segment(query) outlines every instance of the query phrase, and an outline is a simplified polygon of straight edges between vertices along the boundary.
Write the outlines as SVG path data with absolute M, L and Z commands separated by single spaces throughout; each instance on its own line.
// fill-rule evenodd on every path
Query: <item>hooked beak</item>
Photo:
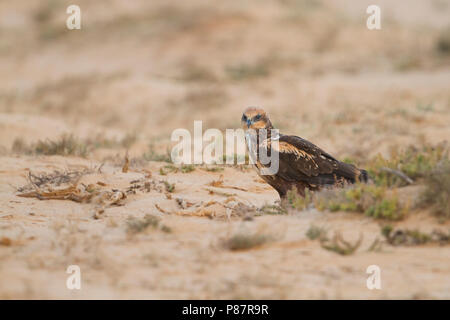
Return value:
M 246 122 L 247 124 L 248 129 L 249 128 L 251 124 L 251 120 L 249 119 L 248 118 Z

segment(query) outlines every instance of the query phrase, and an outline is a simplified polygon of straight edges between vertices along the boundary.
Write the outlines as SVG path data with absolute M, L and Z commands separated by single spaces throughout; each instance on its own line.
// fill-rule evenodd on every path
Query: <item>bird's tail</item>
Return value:
M 361 182 L 367 183 L 369 180 L 369 176 L 367 171 L 363 169 L 359 169 L 360 173 L 358 179 Z
M 369 176 L 367 171 L 363 169 L 358 168 L 352 164 L 345 163 L 343 162 L 339 162 L 338 167 L 338 168 L 335 172 L 335 173 L 337 177 L 341 177 L 348 181 L 349 182 L 354 183 L 359 181 L 365 183 L 369 182 Z

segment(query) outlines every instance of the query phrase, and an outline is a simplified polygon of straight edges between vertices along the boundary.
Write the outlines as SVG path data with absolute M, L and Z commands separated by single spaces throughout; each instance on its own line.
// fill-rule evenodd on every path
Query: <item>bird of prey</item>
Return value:
M 243 112 L 241 123 L 246 135 L 247 148 L 249 149 L 249 153 L 256 152 L 257 156 L 254 164 L 261 178 L 274 188 L 278 192 L 281 199 L 285 198 L 290 190 L 296 190 L 299 195 L 304 196 L 306 188 L 313 191 L 328 187 L 350 183 L 354 183 L 357 181 L 368 182 L 368 175 L 366 170 L 360 169 L 351 164 L 345 163 L 340 161 L 310 142 L 297 136 L 278 134 L 273 134 L 273 126 L 267 114 L 262 108 L 250 107 Z M 262 150 L 270 155 L 272 151 L 276 151 L 279 157 L 278 170 L 270 174 L 261 174 L 261 170 L 268 167 L 259 160 L 259 156 Z M 266 131 L 266 134 L 261 139 L 260 130 Z

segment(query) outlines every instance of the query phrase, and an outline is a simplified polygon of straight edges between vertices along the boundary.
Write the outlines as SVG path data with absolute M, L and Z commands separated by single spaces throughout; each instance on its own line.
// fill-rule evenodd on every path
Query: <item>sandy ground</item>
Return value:
M 240 215 L 226 207 L 240 204 L 258 207 L 276 202 L 279 196 L 250 169 L 231 167 L 213 173 L 200 166 L 190 173 L 172 172 L 160 175 L 164 162 L 135 160 L 126 174 L 121 170 L 127 147 L 119 145 L 94 147 L 85 157 L 28 155 L 10 150 L 18 138 L 28 144 L 47 139 L 56 140 L 63 134 L 72 134 L 82 140 L 104 138 L 118 141 L 131 134 L 137 139 L 128 149 L 130 159 L 141 159 L 151 142 L 160 153 L 170 146 L 170 133 L 177 128 L 193 129 L 193 120 L 203 120 L 203 128 L 238 128 L 242 110 L 249 105 L 260 105 L 269 112 L 275 125 L 283 132 L 307 138 L 338 157 L 363 159 L 411 144 L 438 143 L 450 137 L 450 55 L 436 49 L 441 38 L 449 35 L 450 2 L 446 1 L 380 1 L 383 17 L 381 31 L 369 31 L 365 26 L 367 1 L 293 1 L 226 1 L 212 5 L 210 1 L 193 0 L 187 1 L 77 1 L 82 10 L 82 30 L 65 30 L 67 1 L 2 1 L 0 5 L 0 237 L 0 273 L 0 299 L 74 298 L 215 299 L 362 299 L 367 298 L 450 299 L 450 247 L 433 245 L 410 247 L 383 246 L 381 252 L 366 251 L 380 234 L 381 222 L 357 214 L 291 210 L 287 215 Z M 155 186 L 128 195 L 121 206 L 108 206 L 97 220 L 93 216 L 98 209 L 97 204 L 18 197 L 17 188 L 27 185 L 28 172 L 42 174 L 58 171 L 88 170 L 80 183 L 105 183 L 105 188 L 124 190 L 137 181 Z M 344 256 L 325 250 L 304 235 L 311 225 L 324 226 L 331 231 L 341 231 L 346 239 L 355 240 L 363 233 L 363 244 L 354 255 Z M 269 234 L 274 240 L 249 250 L 230 251 L 222 245 L 225 239 L 238 232 Z M 415 211 L 394 226 L 430 231 L 436 228 L 448 230 L 450 223 L 440 224 L 426 211 Z M 127 231 L 128 217 L 142 218 L 147 214 L 157 215 L 172 232 L 151 228 L 139 233 Z M 82 273 L 82 290 L 67 290 L 68 265 L 79 265 Z M 368 290 L 366 268 L 374 264 L 381 268 L 382 290 Z M 164 192 L 164 181 L 176 185 L 173 193 Z M 223 188 L 209 186 L 223 175 Z M 188 208 L 179 201 L 194 204 Z

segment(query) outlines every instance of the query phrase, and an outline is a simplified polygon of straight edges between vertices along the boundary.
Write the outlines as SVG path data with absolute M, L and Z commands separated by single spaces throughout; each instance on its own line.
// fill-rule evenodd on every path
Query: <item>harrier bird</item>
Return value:
M 296 136 L 277 134 L 272 133 L 273 126 L 266 113 L 262 108 L 250 107 L 245 110 L 242 116 L 241 122 L 246 135 L 247 148 L 249 149 L 249 153 L 256 152 L 257 157 L 254 163 L 260 177 L 275 189 L 276 189 L 282 199 L 286 197 L 289 190 L 296 189 L 301 196 L 305 196 L 305 189 L 315 190 L 319 190 L 324 187 L 329 187 L 358 181 L 367 182 L 368 178 L 367 171 L 346 163 L 340 161 L 308 141 Z M 269 166 L 261 163 L 259 155 L 261 150 L 265 151 L 268 156 L 273 151 L 278 152 L 279 158 L 278 171 L 268 174 L 261 174 L 261 170 Z M 266 134 L 260 135 L 261 129 L 266 129 Z

